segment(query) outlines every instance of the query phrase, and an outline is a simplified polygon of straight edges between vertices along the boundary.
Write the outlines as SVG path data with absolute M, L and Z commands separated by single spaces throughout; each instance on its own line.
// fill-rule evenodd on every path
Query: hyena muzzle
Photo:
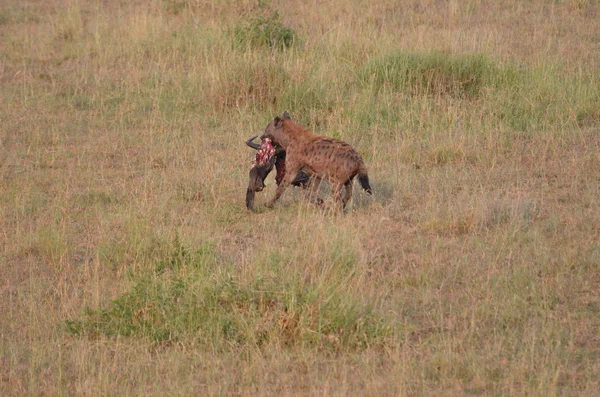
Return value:
M 356 175 L 361 186 L 368 194 L 372 194 L 366 167 L 362 158 L 349 144 L 341 141 L 317 135 L 305 129 L 291 120 L 285 112 L 283 118 L 277 117 L 268 124 L 261 139 L 268 138 L 285 149 L 287 174 L 277 189 L 274 198 L 266 204 L 270 207 L 279 199 L 296 175 L 301 171 L 312 175 L 312 180 L 309 188 L 311 200 L 315 200 L 319 185 L 322 179 L 328 180 L 332 186 L 333 197 L 344 208 L 352 195 L 353 179 Z M 345 187 L 345 195 L 341 193 Z

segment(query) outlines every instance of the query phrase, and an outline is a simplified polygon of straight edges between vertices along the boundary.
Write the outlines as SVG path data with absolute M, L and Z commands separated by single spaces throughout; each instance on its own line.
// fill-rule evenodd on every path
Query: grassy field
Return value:
M 347 395 L 359 396 L 552 395 L 594 396 L 600 388 L 600 4 L 596 0 L 516 1 L 352 0 L 307 2 L 230 0 L 70 1 L 0 0 L 0 394 L 4 396 L 38 395 Z M 257 214 L 245 210 L 244 197 L 253 152 L 242 143 L 285 110 L 313 132 L 350 142 L 364 157 L 375 194 L 372 198 L 356 187 L 351 208 L 342 215 L 310 206 L 297 189 L 290 189 L 272 211 L 263 206 L 275 189 L 272 175 L 265 192 L 257 194 Z

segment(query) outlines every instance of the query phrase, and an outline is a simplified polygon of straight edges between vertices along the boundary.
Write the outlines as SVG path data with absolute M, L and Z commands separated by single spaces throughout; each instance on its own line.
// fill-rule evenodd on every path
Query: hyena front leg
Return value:
M 291 183 L 291 182 L 287 174 L 277 188 L 275 194 L 275 196 L 269 201 L 264 205 L 269 208 L 273 208 L 273 207 L 275 203 L 282 195 L 287 188 Z
M 287 188 L 295 178 L 299 171 L 300 170 L 296 163 L 288 159 L 286 162 L 286 173 L 282 181 L 277 188 L 274 197 L 270 201 L 265 204 L 268 208 L 272 208 L 277 200 L 279 199 Z

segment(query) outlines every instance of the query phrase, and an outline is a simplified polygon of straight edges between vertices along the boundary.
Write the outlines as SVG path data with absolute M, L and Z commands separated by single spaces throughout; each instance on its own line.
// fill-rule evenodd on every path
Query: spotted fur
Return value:
M 298 172 L 303 171 L 312 175 L 311 191 L 313 199 L 322 179 L 328 180 L 332 184 L 333 198 L 344 207 L 352 196 L 353 177 L 357 176 L 360 184 L 367 193 L 372 194 L 366 167 L 360 154 L 353 149 L 351 145 L 341 141 L 317 135 L 307 130 L 290 120 L 286 112 L 283 118 L 277 117 L 267 125 L 263 138 L 269 138 L 274 142 L 284 148 L 287 154 L 286 161 L 287 173 L 282 182 L 278 187 L 274 197 L 267 205 L 273 206 L 290 184 Z M 342 191 L 345 187 L 345 193 L 342 197 Z

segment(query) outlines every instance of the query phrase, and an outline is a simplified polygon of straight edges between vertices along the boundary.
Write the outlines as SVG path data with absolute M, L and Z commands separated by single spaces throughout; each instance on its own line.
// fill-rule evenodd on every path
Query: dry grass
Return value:
M 265 7 L 249 1 L 154 0 L 149 2 L 0 1 L 0 377 L 0 395 L 594 395 L 600 386 L 600 90 L 599 5 L 597 1 L 398 1 L 354 1 L 294 3 L 274 0 Z M 276 209 L 247 213 L 243 201 L 252 153 L 242 143 L 284 110 L 316 132 L 351 142 L 366 160 L 376 198 L 356 192 L 351 211 L 341 216 L 306 205 L 298 191 L 289 191 Z M 261 204 L 272 194 L 272 186 L 256 200 Z

